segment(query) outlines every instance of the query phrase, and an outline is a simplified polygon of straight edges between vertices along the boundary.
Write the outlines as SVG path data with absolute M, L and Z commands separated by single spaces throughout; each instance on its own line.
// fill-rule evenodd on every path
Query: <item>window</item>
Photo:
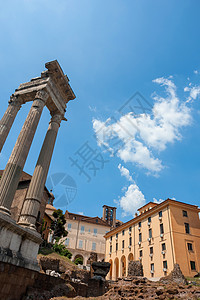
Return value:
M 130 225 L 129 230 L 130 233 L 132 231 L 132 227 Z
M 124 240 L 122 240 L 122 247 L 124 250 Z
M 139 233 L 139 242 L 142 242 L 142 233 Z
M 152 229 L 149 229 L 149 238 L 152 238 Z
M 89 227 L 88 232 L 89 234 L 91 231 Z
M 79 248 L 83 248 L 83 241 L 81 240 L 79 240 Z
M 80 232 L 83 233 L 84 233 L 85 227 L 83 226 L 81 226 L 81 228 Z
M 148 223 L 152 222 L 151 221 L 151 217 L 148 217 Z
M 187 243 L 188 251 L 193 251 L 193 248 L 192 243 Z
M 166 249 L 166 244 L 164 243 L 162 243 L 162 251 L 165 251 Z
M 190 261 L 191 270 L 195 270 L 196 271 L 195 261 Z
M 96 223 L 98 223 L 98 219 L 96 219 Z
M 150 247 L 150 254 L 153 254 L 153 247 Z
M 95 251 L 96 251 L 96 243 L 94 241 L 92 244 L 92 250 Z
M 111 242 L 112 240 L 112 235 L 110 238 Z
M 160 234 L 164 234 L 164 228 L 163 224 L 164 223 L 160 224 Z
M 167 261 L 163 261 L 163 268 L 167 269 Z
M 118 233 L 116 233 L 116 239 L 118 239 Z
M 116 251 L 118 251 L 118 243 L 116 243 Z
M 138 225 L 139 228 L 141 228 L 141 222 L 139 222 Z
M 185 233 L 190 234 L 190 230 L 189 223 L 184 223 L 185 225 Z
M 129 240 L 129 245 L 132 246 L 132 237 L 130 237 Z
M 154 272 L 154 263 L 152 263 L 151 266 L 151 271 Z
M 110 252 L 112 252 L 112 245 L 110 245 Z
M 162 211 L 159 211 L 159 217 L 162 218 Z
M 72 225 L 69 223 L 68 224 L 68 231 L 72 231 L 71 230 Z
M 94 228 L 94 233 L 95 237 L 97 234 L 97 230 L 98 229 Z
M 188 217 L 187 211 L 183 210 L 182 213 L 183 213 L 183 217 Z
M 141 249 L 139 252 L 139 256 L 142 257 L 143 255 L 143 253 Z
M 65 242 L 65 246 L 69 246 L 69 238 L 66 238 Z
M 124 237 L 124 230 L 122 230 L 122 234 Z

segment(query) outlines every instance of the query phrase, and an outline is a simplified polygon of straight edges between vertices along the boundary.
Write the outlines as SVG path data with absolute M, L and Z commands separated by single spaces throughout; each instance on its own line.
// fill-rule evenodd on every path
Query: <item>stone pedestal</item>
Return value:
M 18 225 L 6 214 L 0 213 L 0 261 L 27 268 L 38 271 L 40 270 L 37 260 L 37 253 L 38 255 L 39 246 L 42 241 L 40 234 L 27 228 L 23 228 Z

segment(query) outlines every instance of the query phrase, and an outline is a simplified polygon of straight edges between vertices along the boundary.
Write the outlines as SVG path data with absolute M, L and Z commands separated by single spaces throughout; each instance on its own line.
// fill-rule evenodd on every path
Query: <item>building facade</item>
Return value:
M 64 240 L 65 245 L 69 250 L 72 254 L 72 261 L 79 257 L 83 258 L 83 265 L 89 265 L 88 260 L 93 252 L 97 254 L 97 260 L 101 261 L 105 259 L 105 240 L 104 236 L 110 229 L 110 225 L 98 217 L 90 217 L 72 213 L 66 211 L 65 215 L 66 221 L 66 229 L 68 233 L 67 237 Z
M 127 276 L 128 272 L 128 263 L 132 260 L 140 260 L 143 266 L 144 276 L 148 278 L 153 277 L 157 278 L 168 275 L 173 269 L 175 263 L 178 263 L 184 275 L 193 277 L 200 269 L 200 225 L 199 214 L 200 210 L 197 206 L 187 204 L 173 200 L 168 199 L 159 204 L 156 204 L 151 202 L 139 209 L 138 212 L 133 219 L 112 230 L 105 235 L 106 243 L 106 261 L 111 263 L 111 268 L 107 278 L 115 280 L 119 277 Z

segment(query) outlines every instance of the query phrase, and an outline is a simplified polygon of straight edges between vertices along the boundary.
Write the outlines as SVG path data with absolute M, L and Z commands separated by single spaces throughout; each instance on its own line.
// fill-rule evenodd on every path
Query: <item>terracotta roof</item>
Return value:
M 24 181 L 28 181 L 29 180 L 30 181 L 32 177 L 31 175 L 23 171 L 21 177 L 20 178 L 20 182 Z M 4 170 L 0 170 L 0 177 L 2 175 Z
M 46 209 L 55 210 L 57 210 L 55 207 L 50 204 L 47 204 L 46 207 Z
M 66 219 L 75 220 L 91 223 L 101 225 L 110 227 L 110 225 L 106 222 L 97 216 L 98 217 L 94 217 L 84 216 L 79 214 L 73 213 L 71 213 L 67 211 L 65 213 L 65 217 Z
M 148 203 L 138 209 L 139 213 L 140 212 L 150 207 L 152 207 L 152 208 L 158 205 L 157 203 L 152 202 L 148 202 Z
M 19 183 L 22 182 L 31 181 L 32 176 L 29 174 L 23 171 L 22 172 L 22 176 L 21 174 Z M 44 188 L 46 192 L 47 192 L 49 197 L 53 197 L 54 200 L 55 198 L 52 193 L 48 191 L 47 187 L 45 186 Z M 4 170 L 0 170 L 0 176 L 2 176 Z
M 53 216 L 48 214 L 49 213 L 45 212 L 45 216 L 51 220 L 55 220 Z

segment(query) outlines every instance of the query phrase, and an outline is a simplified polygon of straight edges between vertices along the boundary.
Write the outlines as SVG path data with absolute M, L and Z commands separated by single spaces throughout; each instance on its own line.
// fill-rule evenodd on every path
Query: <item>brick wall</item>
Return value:
M 48 290 L 60 284 L 64 284 L 65 282 L 63 279 L 49 276 L 41 273 L 20 267 L 16 266 L 6 263 L 0 262 L 0 300 L 20 300 L 26 293 L 28 287 L 34 287 L 35 289 L 39 288 L 44 290 Z

